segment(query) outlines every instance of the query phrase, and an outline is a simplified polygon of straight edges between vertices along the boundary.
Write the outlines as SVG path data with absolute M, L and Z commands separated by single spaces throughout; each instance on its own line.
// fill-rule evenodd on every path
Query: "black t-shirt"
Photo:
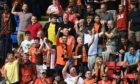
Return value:
M 130 30 L 135 31 L 140 31 L 140 10 L 136 10 L 138 11 L 134 11 L 130 13 L 129 17 L 129 21 L 131 21 L 131 26 Z
M 70 29 L 71 28 L 70 32 L 68 33 L 71 35 L 75 37 L 76 33 L 75 29 L 74 28 L 74 24 L 70 22 L 69 22 L 66 24 L 65 25 L 63 21 L 61 24 L 60 22 L 60 26 L 63 30 L 63 28 L 67 28 Z M 61 33 L 60 36 L 62 35 Z

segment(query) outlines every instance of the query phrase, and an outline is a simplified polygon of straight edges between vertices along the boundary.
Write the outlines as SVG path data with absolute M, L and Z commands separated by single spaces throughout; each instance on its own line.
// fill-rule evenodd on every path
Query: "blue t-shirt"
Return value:
M 140 54 L 137 50 L 134 55 L 131 55 L 130 52 L 126 52 L 125 55 L 124 59 L 127 60 L 128 64 L 134 64 L 138 58 L 139 60 L 140 58 Z

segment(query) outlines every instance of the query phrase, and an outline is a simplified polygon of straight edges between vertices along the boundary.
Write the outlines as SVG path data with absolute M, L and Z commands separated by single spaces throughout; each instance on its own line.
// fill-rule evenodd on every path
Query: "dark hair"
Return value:
M 29 57 L 29 54 L 28 53 L 24 53 L 24 55 Z
M 11 54 L 15 55 L 14 54 L 14 52 L 12 51 L 10 52 L 8 52 L 7 55 L 8 56 Z
M 53 14 L 50 15 L 51 20 L 53 18 L 57 18 L 57 15 Z
M 40 41 L 40 38 L 38 37 L 34 37 L 34 40 L 36 40 Z
M 131 4 L 135 6 L 137 9 L 139 6 L 139 2 L 137 1 L 132 1 L 132 3 Z
M 52 46 L 53 42 L 52 41 L 48 40 L 48 44 L 49 42 Z
M 25 34 L 26 35 L 31 34 L 31 32 L 30 31 L 26 31 Z

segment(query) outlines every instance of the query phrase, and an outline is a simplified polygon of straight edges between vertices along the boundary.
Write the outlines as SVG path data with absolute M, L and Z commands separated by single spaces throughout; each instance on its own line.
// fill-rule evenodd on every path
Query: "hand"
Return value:
M 75 21 L 75 25 L 78 25 L 79 21 L 77 21 L 79 20 Z
M 61 27 L 59 27 L 58 31 L 60 32 L 61 31 Z
M 17 0 L 14 4 L 14 6 L 17 6 L 18 4 Z
M 100 22 L 103 26 L 104 24 L 105 26 L 106 20 L 101 19 Z
M 5 76 L 5 80 L 8 80 L 8 78 L 9 77 Z
M 122 48 L 119 52 L 122 54 L 125 53 L 125 52 Z
M 78 55 L 78 58 L 82 58 L 82 55 Z
M 78 78 L 79 77 L 81 77 L 83 73 L 84 72 L 79 72 Z
M 47 38 L 45 37 L 43 40 L 44 43 L 46 43 Z
M 71 28 L 67 29 L 70 31 L 71 31 Z
M 32 81 L 28 84 L 34 84 L 34 81 Z

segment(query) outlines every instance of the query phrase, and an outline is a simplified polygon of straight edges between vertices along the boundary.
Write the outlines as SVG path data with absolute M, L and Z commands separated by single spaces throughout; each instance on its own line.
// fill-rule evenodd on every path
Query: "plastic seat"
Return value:
M 116 65 L 116 70 L 120 70 L 120 67 L 123 66 L 123 61 L 119 61 L 121 62 L 117 62 Z
M 110 69 L 116 70 L 115 69 L 115 62 L 114 61 L 110 61 L 108 62 L 104 62 L 106 66 Z
M 127 77 L 130 79 L 134 79 L 134 74 L 127 74 Z

